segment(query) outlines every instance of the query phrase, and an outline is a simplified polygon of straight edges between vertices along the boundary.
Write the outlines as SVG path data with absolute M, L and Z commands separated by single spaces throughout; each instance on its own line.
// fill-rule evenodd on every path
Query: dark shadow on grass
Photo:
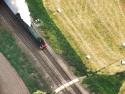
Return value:
M 69 60 L 69 65 L 73 66 L 75 69 L 75 74 L 79 76 L 84 75 L 86 75 L 87 72 L 86 71 L 87 68 L 86 68 L 81 59 L 76 52 L 68 42 L 64 35 L 63 35 L 59 29 L 50 17 L 47 12 L 43 4 L 43 1 L 41 0 L 26 0 L 28 4 L 32 17 L 35 19 L 39 18 L 40 19 L 43 21 L 44 25 L 43 27 L 46 31 L 45 30 L 46 40 L 47 38 L 49 42 L 54 49 L 61 49 L 63 51 L 62 54 L 65 58 L 68 62 Z

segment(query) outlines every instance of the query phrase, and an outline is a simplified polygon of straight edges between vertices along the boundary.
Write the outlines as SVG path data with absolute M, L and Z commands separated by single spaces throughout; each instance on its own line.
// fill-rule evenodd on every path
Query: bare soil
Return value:
M 27 88 L 24 83 L 15 70 L 10 64 L 6 58 L 0 53 L 0 94 L 30 94 Z

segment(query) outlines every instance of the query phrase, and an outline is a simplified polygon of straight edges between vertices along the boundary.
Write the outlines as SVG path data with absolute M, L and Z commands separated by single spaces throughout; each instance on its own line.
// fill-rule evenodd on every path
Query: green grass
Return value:
M 114 75 L 100 75 L 94 74 L 90 76 L 87 77 L 83 82 L 83 84 L 87 84 L 89 89 L 91 89 L 89 90 L 96 93 L 94 94 L 118 94 L 121 86 L 122 86 L 122 84 L 125 80 L 125 72 L 121 72 L 119 73 L 118 73 Z
M 35 67 L 34 67 L 29 59 L 26 58 L 28 58 L 21 50 L 17 45 L 15 40 L 10 33 L 5 31 L 6 30 L 0 29 L 0 52 L 2 52 L 10 62 L 12 65 L 16 70 L 21 77 L 24 81 L 30 92 L 31 93 L 37 90 L 38 89 L 47 90 L 46 87 L 48 87 L 44 82 L 45 86 L 41 87 L 39 84 L 38 80 L 41 80 L 42 79 L 35 69 Z
M 93 92 L 95 92 L 95 94 L 118 94 L 120 88 L 122 84 L 123 80 L 125 80 L 125 76 L 124 78 L 119 77 L 121 76 L 117 74 L 118 75 L 110 75 L 112 76 L 106 75 L 94 75 L 87 78 L 83 81 L 84 85 L 86 83 L 87 84 L 89 89 Z
M 66 39 L 59 29 L 55 24 L 48 14 L 45 8 L 44 7 L 42 0 L 26 0 L 28 4 L 31 14 L 31 15 L 34 19 L 38 19 L 39 18 L 43 23 L 41 27 L 44 31 L 45 35 L 45 37 L 48 41 L 50 44 L 54 49 L 57 53 L 63 55 L 64 58 L 68 61 L 69 61 L 69 64 L 75 68 L 75 71 L 74 71 L 77 76 L 78 74 L 78 76 L 86 74 L 86 69 L 85 65 L 83 65 L 82 61 L 79 56 L 78 56 L 76 52 L 71 46 Z

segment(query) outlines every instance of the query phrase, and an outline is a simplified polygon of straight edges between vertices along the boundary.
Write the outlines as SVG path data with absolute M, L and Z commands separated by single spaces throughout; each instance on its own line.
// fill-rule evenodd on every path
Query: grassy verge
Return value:
M 83 64 L 81 59 L 80 58 L 77 54 L 76 52 L 67 41 L 63 34 L 62 34 L 58 28 L 52 20 L 46 11 L 46 9 L 44 7 L 42 0 L 26 0 L 28 4 L 31 14 L 31 15 L 34 19 L 38 19 L 38 18 L 43 22 L 42 25 L 42 29 L 44 29 L 45 33 L 44 31 L 46 39 L 48 40 L 50 44 L 54 49 L 57 53 L 63 55 L 66 60 L 70 62 L 69 63 L 70 65 L 75 67 L 75 74 L 80 75 L 78 76 L 86 74 L 86 68 Z
M 16 41 L 15 40 L 10 33 L 5 31 L 6 30 L 0 29 L 0 52 L 2 52 L 7 58 L 11 63 L 21 77 L 24 81 L 30 92 L 31 93 L 37 90 L 38 89 L 40 89 L 45 90 L 47 86 L 48 87 L 45 83 L 45 86 L 41 87 L 38 81 L 38 80 L 42 79 L 36 71 L 34 67 L 31 62 L 27 59 L 27 56 L 23 53 L 22 52 L 20 48 L 16 45 Z
M 87 84 L 89 89 L 93 92 L 95 92 L 95 94 L 118 94 L 120 88 L 122 84 L 125 79 L 125 73 L 119 73 L 115 75 L 109 75 L 111 76 L 107 75 L 96 75 L 98 74 L 90 76 L 86 78 L 83 82 L 83 84 Z

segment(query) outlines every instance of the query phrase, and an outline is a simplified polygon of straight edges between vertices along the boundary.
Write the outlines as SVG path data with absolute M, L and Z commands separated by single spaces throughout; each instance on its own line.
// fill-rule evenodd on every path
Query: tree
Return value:
M 45 94 L 47 93 L 39 90 L 37 90 L 37 91 L 32 94 Z

